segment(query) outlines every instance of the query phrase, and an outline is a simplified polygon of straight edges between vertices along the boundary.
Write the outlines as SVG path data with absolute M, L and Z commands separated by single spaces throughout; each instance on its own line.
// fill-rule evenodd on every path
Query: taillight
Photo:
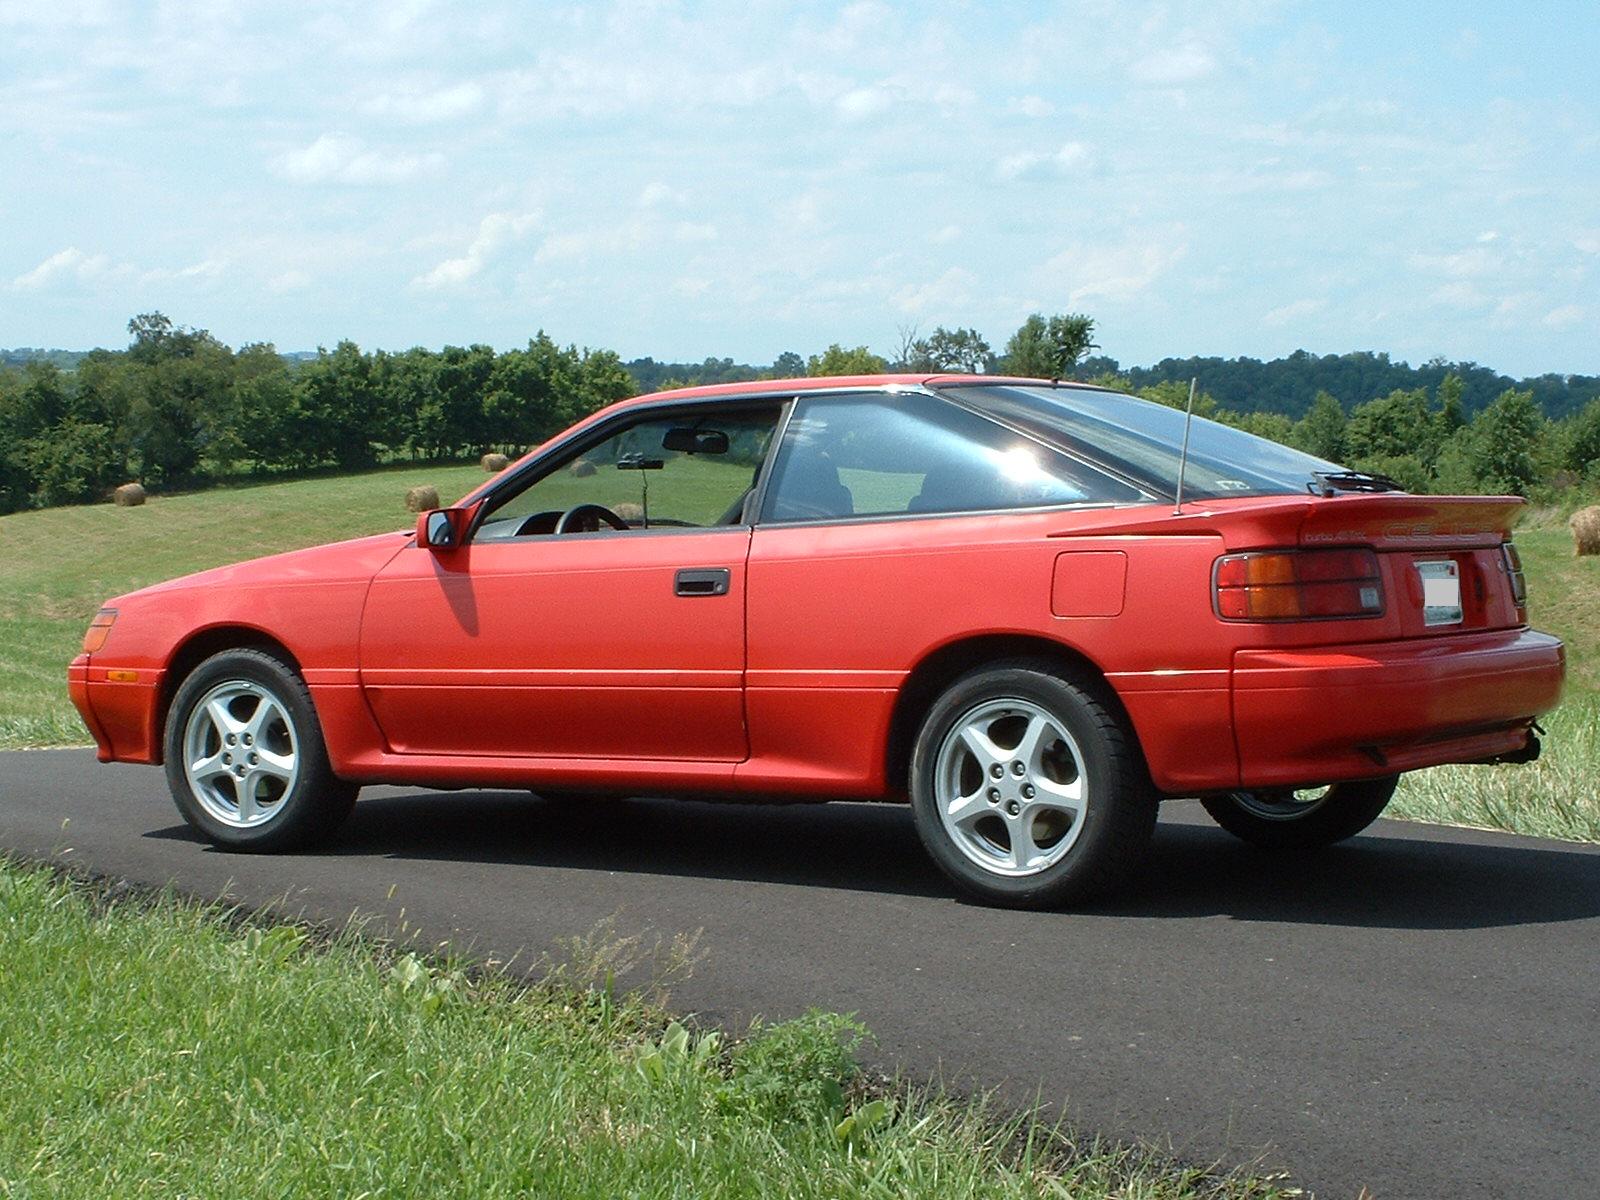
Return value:
M 1214 601 L 1217 614 L 1224 619 L 1244 621 L 1303 620 L 1375 616 L 1383 612 L 1383 592 L 1377 556 L 1372 550 L 1363 548 L 1307 551 L 1267 551 L 1228 555 L 1217 560 L 1214 576 Z
M 1515 606 L 1520 609 L 1527 608 L 1527 591 L 1525 575 L 1518 550 L 1510 540 L 1502 543 L 1502 554 Z
M 97 612 L 85 634 L 82 646 L 83 653 L 93 654 L 102 648 L 117 617 L 117 609 L 103 608 Z

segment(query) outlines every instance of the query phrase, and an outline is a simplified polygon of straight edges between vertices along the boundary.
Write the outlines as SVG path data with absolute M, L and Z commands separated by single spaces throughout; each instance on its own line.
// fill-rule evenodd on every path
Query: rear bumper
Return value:
M 1564 647 L 1557 638 L 1527 629 L 1314 649 L 1238 651 L 1232 670 L 1233 720 L 1243 787 L 1299 785 L 1388 774 L 1447 763 L 1480 761 L 1518 750 L 1526 743 L 1529 723 L 1558 703 L 1564 678 Z

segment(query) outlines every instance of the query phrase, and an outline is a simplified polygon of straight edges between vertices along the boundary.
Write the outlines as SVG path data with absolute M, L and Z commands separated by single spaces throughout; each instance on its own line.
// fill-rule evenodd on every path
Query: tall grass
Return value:
M 217 1196 L 869 1197 L 1149 1197 L 1155 1200 L 1283 1195 L 1268 1183 L 1212 1176 L 1124 1148 L 1074 1148 L 1051 1131 L 992 1120 L 982 1109 L 926 1094 L 884 1092 L 864 1085 L 851 1049 L 863 1032 L 853 1021 L 820 1013 L 755 1031 L 734 1045 L 666 1023 L 659 1008 L 636 993 L 619 996 L 563 969 L 531 986 L 343 937 L 324 945 L 292 925 L 240 925 L 175 899 L 109 898 L 45 873 L 0 862 L 0 1197 Z
M 1401 786 L 1385 815 L 1579 841 L 1600 842 L 1600 698 L 1591 694 L 1572 698 L 1543 721 L 1546 731 L 1542 756 L 1535 764 L 1492 766 L 1445 766 L 1404 775 Z

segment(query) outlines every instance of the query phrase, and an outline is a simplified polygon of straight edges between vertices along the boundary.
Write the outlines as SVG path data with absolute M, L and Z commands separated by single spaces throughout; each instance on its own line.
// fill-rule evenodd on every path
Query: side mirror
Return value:
M 437 552 L 451 550 L 460 545 L 468 524 L 469 512 L 463 508 L 426 510 L 418 515 L 416 538 L 418 546 Z

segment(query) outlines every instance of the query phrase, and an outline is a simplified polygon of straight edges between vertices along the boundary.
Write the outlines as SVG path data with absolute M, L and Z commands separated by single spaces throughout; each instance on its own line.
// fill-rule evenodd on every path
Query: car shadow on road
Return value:
M 776 805 L 633 799 L 544 800 L 522 792 L 384 793 L 363 800 L 327 855 L 515 864 L 573 870 L 716 878 L 947 899 L 955 892 L 923 851 L 905 806 L 855 803 Z M 1072 912 L 1017 914 L 1017 920 L 1048 921 L 1082 916 L 1143 918 L 1225 916 L 1238 920 L 1405 929 L 1465 929 L 1566 922 L 1600 916 L 1600 854 L 1554 842 L 1476 837 L 1460 831 L 1384 822 L 1356 839 L 1313 855 L 1289 856 L 1255 850 L 1178 807 L 1179 816 L 1161 820 L 1142 874 L 1117 896 Z M 148 836 L 189 838 L 189 830 L 179 825 Z

